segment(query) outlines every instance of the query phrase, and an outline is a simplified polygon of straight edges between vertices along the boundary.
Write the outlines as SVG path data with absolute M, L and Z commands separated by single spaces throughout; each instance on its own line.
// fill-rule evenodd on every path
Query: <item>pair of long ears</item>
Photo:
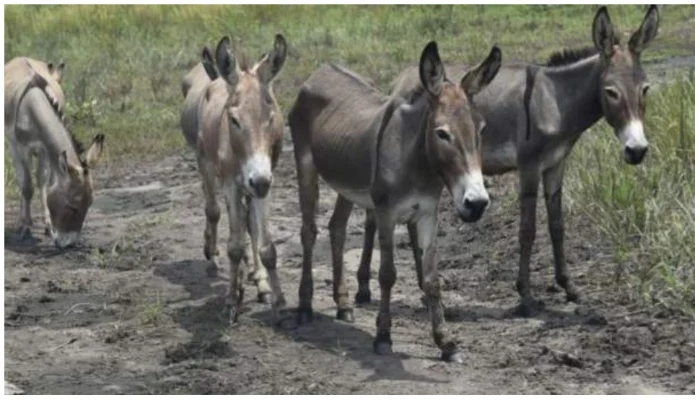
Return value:
M 82 161 L 80 166 L 76 166 L 69 162 L 67 156 L 67 151 L 63 150 L 59 156 L 59 167 L 61 172 L 69 174 L 72 177 L 76 179 L 80 179 L 81 175 L 85 175 L 89 169 L 92 169 L 96 167 L 103 153 L 105 136 L 104 134 L 98 132 L 94 137 L 85 157 L 84 164 Z
M 593 42 L 598 50 L 604 55 L 609 58 L 614 52 L 614 47 L 619 41 L 606 6 L 599 8 L 594 18 L 592 29 Z M 628 48 L 632 54 L 639 55 L 657 35 L 660 18 L 657 5 L 651 5 L 647 11 L 643 20 L 639 28 L 633 33 L 628 42 Z
M 434 96 L 439 96 L 446 80 L 447 80 L 444 66 L 440 58 L 436 42 L 430 41 L 424 49 L 421 55 L 419 66 L 419 73 L 422 84 L 429 93 Z M 462 78 L 460 83 L 462 88 L 467 96 L 473 96 L 490 83 L 497 74 L 500 69 L 501 63 L 501 51 L 497 46 L 493 46 L 488 56 L 478 65 L 470 69 Z
M 60 62 L 59 64 L 55 66 L 51 61 L 47 65 L 49 73 L 51 74 L 58 83 L 61 83 L 63 76 L 65 67 L 65 63 L 64 62 Z
M 237 81 L 239 72 L 239 68 L 231 49 L 231 41 L 228 36 L 224 36 L 217 45 L 215 59 L 212 55 L 208 47 L 204 47 L 202 54 L 202 63 L 208 76 L 213 80 L 218 78 L 219 76 L 226 80 L 230 85 L 234 85 Z M 273 49 L 263 55 L 260 59 L 250 70 L 255 73 L 262 82 L 269 83 L 280 71 L 286 59 L 287 51 L 287 44 L 285 38 L 280 34 L 276 34 Z

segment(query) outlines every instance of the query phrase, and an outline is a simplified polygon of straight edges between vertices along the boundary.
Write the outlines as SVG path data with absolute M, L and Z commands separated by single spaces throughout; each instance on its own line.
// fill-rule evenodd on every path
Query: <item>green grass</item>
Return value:
M 323 62 L 338 62 L 367 77 L 386 90 L 398 72 L 415 63 L 428 40 L 438 40 L 442 59 L 448 63 L 476 63 L 485 57 L 492 45 L 499 44 L 506 60 L 544 61 L 550 52 L 566 47 L 591 45 L 591 23 L 597 7 L 592 5 L 538 6 L 445 5 L 433 6 L 274 6 L 175 6 L 9 5 L 5 7 L 5 61 L 20 55 L 67 63 L 64 85 L 68 100 L 67 115 L 71 129 L 85 141 L 98 132 L 106 133 L 106 163 L 112 163 L 161 157 L 186 148 L 179 127 L 179 114 L 183 101 L 180 86 L 181 77 L 198 61 L 202 46 L 214 46 L 223 35 L 231 35 L 254 58 L 270 48 L 275 33 L 284 33 L 289 45 L 289 54 L 274 90 L 285 114 L 304 80 Z M 651 96 L 645 128 L 653 147 L 645 165 L 635 168 L 622 164 L 619 148 L 608 127 L 598 124 L 579 144 L 569 165 L 568 184 L 572 212 L 585 212 L 600 224 L 601 230 L 614 241 L 621 264 L 633 266 L 623 272 L 630 293 L 652 305 L 694 311 L 694 187 L 694 82 L 682 80 L 662 87 Z M 644 55 L 645 62 L 672 56 L 694 56 L 694 5 L 662 5 L 660 34 Z M 639 26 L 644 14 L 644 6 L 636 5 L 609 7 L 613 22 L 625 38 Z M 5 198 L 18 198 L 11 162 L 5 149 Z
M 649 154 L 640 166 L 631 166 L 624 163 L 619 142 L 614 136 L 610 127 L 601 122 L 582 138 L 574 151 L 567 176 L 566 188 L 570 191 L 570 208 L 573 213 L 584 213 L 594 221 L 602 233 L 613 243 L 620 270 L 609 273 L 626 278 L 610 280 L 622 285 L 623 292 L 627 297 L 640 299 L 647 305 L 694 315 L 694 252 L 694 230 L 695 104 L 694 77 L 692 73 L 673 81 L 663 84 L 649 96 L 645 121 L 645 132 L 650 144 Z

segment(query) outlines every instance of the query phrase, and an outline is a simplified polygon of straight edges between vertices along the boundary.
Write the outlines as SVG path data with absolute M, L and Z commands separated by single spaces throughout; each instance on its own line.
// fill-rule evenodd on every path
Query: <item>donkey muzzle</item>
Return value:
M 255 197 L 264 198 L 268 193 L 271 185 L 271 181 L 268 177 L 262 176 L 257 176 L 249 178 L 248 184 L 251 189 L 252 193 Z
M 646 147 L 630 148 L 632 147 L 625 147 L 624 152 L 625 161 L 630 164 L 636 165 L 642 162 L 647 152 L 648 148 Z

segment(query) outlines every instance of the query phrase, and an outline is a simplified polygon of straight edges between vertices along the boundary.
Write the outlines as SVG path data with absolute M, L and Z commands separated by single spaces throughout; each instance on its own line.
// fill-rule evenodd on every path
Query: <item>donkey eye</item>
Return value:
M 607 96 L 612 100 L 616 101 L 618 100 L 620 96 L 618 90 L 612 87 L 607 87 L 604 89 Z
M 442 129 L 438 129 L 437 132 L 438 137 L 443 140 L 448 141 L 448 142 L 451 141 L 451 136 L 449 133 Z

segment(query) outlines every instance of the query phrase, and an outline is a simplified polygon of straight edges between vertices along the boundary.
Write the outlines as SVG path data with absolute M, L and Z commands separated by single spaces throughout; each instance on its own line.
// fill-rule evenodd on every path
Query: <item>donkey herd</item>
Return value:
M 536 198 L 542 181 L 553 253 L 556 282 L 565 290 L 567 299 L 576 302 L 581 296 L 571 279 L 565 262 L 562 211 L 562 186 L 566 157 L 583 132 L 604 117 L 622 144 L 622 155 L 630 165 L 642 162 L 648 147 L 643 131 L 644 99 L 649 89 L 639 56 L 657 34 L 660 11 L 651 5 L 638 29 L 622 44 L 605 7 L 598 9 L 592 24 L 593 47 L 554 53 L 547 64 L 503 63 L 497 46 L 477 66 L 443 65 L 436 42 L 426 44 L 415 67 L 404 70 L 395 81 L 393 91 L 388 96 L 358 74 L 335 64 L 323 64 L 304 82 L 286 118 L 293 138 L 302 226 L 303 260 L 297 314 L 299 325 L 312 322 L 313 275 L 312 270 L 313 250 L 318 230 L 315 220 L 319 195 L 319 174 L 338 195 L 329 225 L 333 276 L 333 293 L 339 320 L 353 322 L 353 307 L 347 290 L 343 257 L 346 228 L 354 203 L 366 210 L 365 234 L 355 303 L 370 302 L 369 271 L 374 238 L 378 232 L 380 255 L 380 299 L 373 350 L 380 355 L 392 353 L 390 300 L 397 273 L 394 264 L 394 232 L 397 224 L 406 224 L 415 260 L 418 284 L 424 294 L 432 324 L 432 335 L 445 361 L 461 361 L 457 344 L 446 328 L 437 265 L 438 202 L 444 187 L 450 192 L 457 215 L 465 222 L 478 221 L 486 211 L 490 200 L 482 176 L 518 171 L 520 186 L 519 271 L 517 281 L 521 313 L 528 316 L 542 306 L 531 293 L 529 266 L 535 231 Z M 211 261 L 217 252 L 217 226 L 221 213 L 217 197 L 222 189 L 230 224 L 227 251 L 230 262 L 230 284 L 225 298 L 232 323 L 236 321 L 242 301 L 248 234 L 252 248 L 251 279 L 256 283 L 259 301 L 271 304 L 275 317 L 285 302 L 278 277 L 276 251 L 268 220 L 269 195 L 282 146 L 285 118 L 272 92 L 272 82 L 285 63 L 288 45 L 283 35 L 276 35 L 273 48 L 253 64 L 232 47 L 229 37 L 223 37 L 213 53 L 204 47 L 201 62 L 186 74 L 181 85 L 185 99 L 180 124 L 188 145 L 195 151 L 205 199 L 204 257 Z M 20 236 L 31 236 L 30 202 L 33 194 L 30 157 L 38 157 L 36 176 L 41 195 L 47 234 L 60 249 L 75 244 L 93 198 L 91 172 L 100 160 L 105 137 L 98 133 L 86 153 L 67 130 L 62 119 L 66 100 L 60 85 L 64 67 L 19 56 L 5 65 L 5 134 L 11 151 L 21 195 Z

